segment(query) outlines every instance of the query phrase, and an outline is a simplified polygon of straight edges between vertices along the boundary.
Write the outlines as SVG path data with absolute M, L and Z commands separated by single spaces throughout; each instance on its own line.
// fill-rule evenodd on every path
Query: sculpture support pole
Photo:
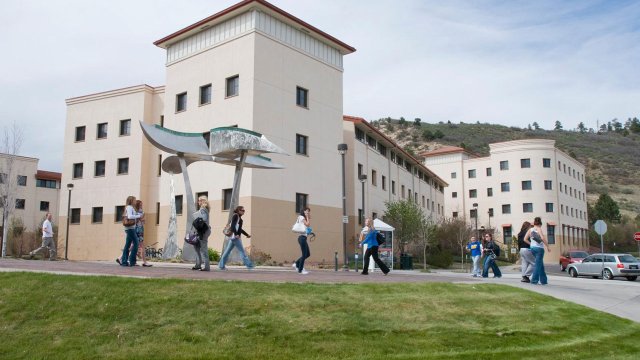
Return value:
M 237 207 L 239 202 L 239 194 L 242 175 L 247 154 L 246 150 L 242 150 L 240 156 L 239 161 L 236 163 L 235 168 L 234 180 L 231 197 L 229 209 L 229 213 L 227 223 L 230 223 L 234 213 L 235 207 Z M 222 253 L 223 253 L 229 243 L 227 235 L 225 236 Z
M 190 183 L 186 162 L 181 153 L 178 156 L 182 172 L 185 187 L 186 197 L 186 215 L 185 234 L 190 230 L 193 220 L 193 214 L 196 210 L 195 200 Z M 193 246 L 186 243 L 183 244 L 183 253 L 182 257 L 186 260 L 195 260 L 195 250 Z

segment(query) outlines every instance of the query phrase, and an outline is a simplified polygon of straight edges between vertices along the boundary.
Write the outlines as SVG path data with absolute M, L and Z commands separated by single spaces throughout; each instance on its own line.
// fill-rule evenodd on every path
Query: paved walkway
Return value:
M 475 284 L 482 283 L 492 283 L 508 285 L 533 291 L 576 303 L 638 322 L 640 322 L 640 281 L 614 280 L 610 281 L 582 278 L 574 279 L 565 274 L 549 275 L 549 285 L 544 286 L 521 283 L 518 267 L 502 267 L 503 277 L 499 279 L 491 278 L 484 279 L 471 277 L 469 273 L 449 271 L 436 271 L 429 273 L 414 271 L 393 270 L 387 277 L 378 271 L 365 276 L 353 271 L 342 271 L 311 269 L 309 275 L 300 275 L 290 267 L 261 267 L 251 270 L 241 267 L 228 266 L 225 272 L 213 267 L 211 272 L 191 271 L 192 264 L 162 263 L 153 263 L 153 267 L 122 267 L 114 262 L 94 261 L 57 261 L 53 262 L 36 260 L 0 259 L 0 272 L 23 271 L 75 275 L 116 276 L 147 278 L 172 278 L 198 280 L 252 281 L 273 282 L 358 283 L 399 283 L 442 282 Z

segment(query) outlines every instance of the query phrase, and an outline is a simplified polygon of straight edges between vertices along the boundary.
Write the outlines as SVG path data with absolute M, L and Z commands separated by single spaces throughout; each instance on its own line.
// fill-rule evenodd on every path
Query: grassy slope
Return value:
M 637 335 L 640 331 L 640 324 L 524 290 L 499 285 L 417 284 L 293 284 L 137 279 L 109 277 L 87 277 L 21 273 L 0 273 L 0 336 L 3 340 L 0 358 L 211 358 L 234 359 L 251 358 L 274 359 L 302 358 L 379 359 L 399 358 L 512 359 L 574 359 L 591 358 L 632 359 L 640 352 Z

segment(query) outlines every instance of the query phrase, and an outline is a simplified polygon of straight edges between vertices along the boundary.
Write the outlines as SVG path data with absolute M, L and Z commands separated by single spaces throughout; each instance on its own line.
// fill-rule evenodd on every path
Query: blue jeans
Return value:
M 473 264 L 473 269 L 472 274 L 476 276 L 481 276 L 481 274 L 479 266 L 481 255 L 475 255 L 477 256 L 472 256 Z
M 496 261 L 491 258 L 491 256 L 485 256 L 483 269 L 482 276 L 484 278 L 488 277 L 489 268 L 493 269 L 494 277 L 500 277 L 502 276 L 501 272 L 499 268 L 495 262 Z
M 531 279 L 531 284 L 536 284 L 539 282 L 543 285 L 547 285 L 547 278 L 545 270 L 543 261 L 545 252 L 544 248 L 535 247 L 531 247 L 531 250 L 535 258 L 535 263 L 533 273 Z
M 307 241 L 307 236 L 301 234 L 298 238 L 299 246 L 300 244 L 301 252 L 302 254 L 300 258 L 295 261 L 298 272 L 301 272 L 304 268 L 304 263 L 306 259 L 310 257 L 310 250 Z
M 248 268 L 253 268 L 254 266 L 253 264 L 246 254 L 240 238 L 232 237 L 234 238 L 229 238 L 229 243 L 228 241 L 227 247 L 224 251 L 219 263 L 219 269 L 225 269 L 225 264 L 230 254 L 234 247 L 237 248 L 243 260 L 244 265 Z
M 136 256 L 138 249 L 139 243 L 135 228 L 130 229 L 125 229 L 126 237 L 125 245 L 123 251 L 121 259 L 121 266 L 135 266 L 136 262 Z

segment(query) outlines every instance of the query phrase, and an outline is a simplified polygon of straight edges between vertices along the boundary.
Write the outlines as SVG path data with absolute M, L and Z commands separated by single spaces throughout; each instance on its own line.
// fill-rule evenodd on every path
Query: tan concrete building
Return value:
M 449 185 L 445 190 L 445 216 L 450 217 L 464 217 L 469 220 L 471 226 L 475 229 L 476 213 L 478 227 L 494 232 L 496 238 L 499 242 L 508 243 L 520 230 L 522 223 L 526 220 L 533 222 L 534 217 L 541 216 L 552 253 L 545 256 L 545 262 L 556 263 L 561 252 L 571 249 L 586 249 L 588 245 L 588 226 L 585 172 L 585 166 L 557 148 L 553 140 L 529 139 L 490 144 L 490 156 L 479 157 L 461 148 L 447 147 L 421 154 L 427 167 L 447 181 Z

